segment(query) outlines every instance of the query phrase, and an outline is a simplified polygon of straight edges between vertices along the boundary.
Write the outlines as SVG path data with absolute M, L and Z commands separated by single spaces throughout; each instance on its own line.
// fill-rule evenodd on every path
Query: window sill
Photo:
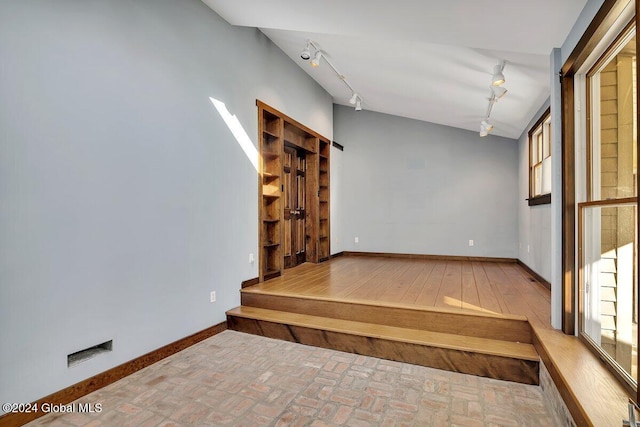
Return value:
M 550 204 L 551 202 L 551 193 L 543 195 L 527 199 L 529 207 L 530 206 L 535 206 L 539 205 Z

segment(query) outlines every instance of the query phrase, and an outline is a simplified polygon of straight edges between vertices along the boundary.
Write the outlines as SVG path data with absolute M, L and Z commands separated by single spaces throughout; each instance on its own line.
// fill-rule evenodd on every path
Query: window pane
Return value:
M 592 173 L 591 200 L 631 197 L 636 195 L 634 153 L 635 147 L 636 108 L 635 104 L 636 92 L 635 67 L 635 36 L 624 45 L 620 51 L 606 62 L 601 69 L 590 77 L 594 89 L 593 100 L 598 103 L 597 108 L 590 106 L 593 125 L 591 153 L 592 162 L 590 166 Z
M 542 164 L 539 164 L 534 167 L 534 183 L 533 188 L 534 192 L 533 196 L 537 196 L 542 194 L 541 180 L 542 174 Z
M 546 194 L 551 193 L 551 157 L 547 157 L 542 164 L 542 173 L 541 194 Z
M 636 267 L 636 206 L 621 206 L 617 207 L 594 207 L 586 208 L 584 214 L 584 253 L 583 266 L 585 286 L 584 333 L 611 358 L 633 381 L 637 383 L 637 319 L 635 315 L 637 308 L 635 303 L 637 294 Z
M 551 154 L 551 126 L 550 122 L 545 122 L 544 127 L 543 137 L 544 141 L 543 150 L 543 157 L 544 159 L 548 158 Z

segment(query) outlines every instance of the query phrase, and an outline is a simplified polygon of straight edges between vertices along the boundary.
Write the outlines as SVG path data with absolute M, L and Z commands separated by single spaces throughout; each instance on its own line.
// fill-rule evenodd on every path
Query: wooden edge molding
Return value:
M 550 193 L 548 194 L 547 194 L 526 199 L 528 203 L 528 206 L 536 206 L 540 205 L 551 204 L 551 193 Z
M 260 100 L 256 100 L 256 105 L 261 108 L 281 117 L 283 120 L 292 124 L 315 137 L 327 142 L 330 140 L 322 135 L 287 115 L 276 109 L 272 107 Z
M 332 141 L 332 143 L 333 147 L 334 147 L 340 150 L 340 151 L 344 151 L 344 146 L 335 141 Z
M 100 389 L 159 361 L 183 350 L 195 344 L 220 333 L 227 329 L 227 322 L 225 321 L 169 344 L 82 381 L 33 402 L 39 409 L 43 404 L 58 405 L 65 405 L 86 395 Z M 5 427 L 21 426 L 47 414 L 41 411 L 27 413 L 10 413 L 0 416 L 0 426 Z
M 394 258 L 417 259 L 433 260 L 454 261 L 468 261 L 491 262 L 517 263 L 517 259 L 513 258 L 485 257 L 460 256 L 444 255 L 414 254 L 388 253 L 372 252 L 359 252 L 345 251 L 341 253 L 345 256 L 362 256 L 379 257 Z
M 550 291 L 551 289 L 551 284 L 545 279 L 533 270 L 527 265 L 519 259 L 518 258 L 517 263 L 518 264 L 526 270 L 529 274 L 533 276 L 536 281 L 538 282 L 548 290 Z
M 339 252 L 334 254 L 333 254 L 329 257 L 331 258 L 335 258 L 340 257 L 345 255 L 345 253 L 343 252 Z
M 259 284 L 259 278 L 257 277 L 255 278 L 249 279 L 242 282 L 241 285 L 241 289 L 242 289 Z

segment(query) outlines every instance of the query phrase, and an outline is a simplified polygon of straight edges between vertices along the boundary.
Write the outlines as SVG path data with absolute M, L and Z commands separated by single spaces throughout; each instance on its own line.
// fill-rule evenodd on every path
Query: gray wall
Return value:
M 529 145 L 528 132 L 549 106 L 548 100 L 539 110 L 520 137 L 518 142 L 519 152 L 518 158 L 519 166 L 518 226 L 519 236 L 518 258 L 531 269 L 550 282 L 551 278 L 551 205 L 528 206 L 527 198 L 529 197 Z
M 198 0 L 89 0 L 83 1 L 5 0 L 0 3 L 0 215 L 0 402 L 26 402 L 35 400 L 171 342 L 225 320 L 224 311 L 238 305 L 240 282 L 258 276 L 257 263 L 249 264 L 249 253 L 257 254 L 257 173 L 208 98 L 218 98 L 238 118 L 255 146 L 257 131 L 256 101 L 257 97 L 332 139 L 332 98 L 256 29 L 233 28 Z M 113 352 L 67 369 L 67 354 L 113 339 Z M 209 303 L 209 292 L 217 291 L 217 303 Z
M 334 138 L 345 146 L 342 162 L 342 179 L 339 203 L 342 214 L 341 231 L 342 249 L 350 251 L 497 257 L 517 258 L 518 145 L 516 140 L 492 136 L 481 138 L 478 133 L 389 115 L 365 111 L 356 112 L 353 108 L 336 105 L 334 109 Z M 474 247 L 469 246 L 470 239 L 474 240 Z M 354 243 L 354 237 L 359 237 L 359 243 Z

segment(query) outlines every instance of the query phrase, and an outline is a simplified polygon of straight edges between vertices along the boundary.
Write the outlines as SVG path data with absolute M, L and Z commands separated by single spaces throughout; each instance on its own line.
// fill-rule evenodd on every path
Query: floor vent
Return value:
M 68 367 L 74 366 L 82 362 L 90 359 L 98 355 L 103 353 L 112 351 L 113 343 L 113 339 L 108 341 L 91 347 L 68 355 L 67 358 L 67 363 Z

